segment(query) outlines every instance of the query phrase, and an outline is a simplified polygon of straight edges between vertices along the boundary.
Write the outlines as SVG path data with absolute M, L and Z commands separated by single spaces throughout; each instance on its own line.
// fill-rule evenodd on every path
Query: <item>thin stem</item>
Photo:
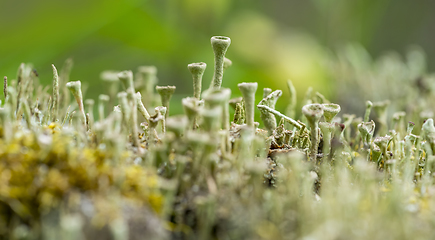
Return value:
M 170 99 L 171 99 L 173 94 L 175 91 L 176 87 L 174 86 L 156 86 L 156 89 L 158 93 L 161 97 L 161 101 L 163 106 L 166 107 L 166 111 L 165 118 L 169 116 L 169 111 Z
M 139 91 L 138 93 L 137 91 L 136 96 L 136 100 L 137 108 L 142 115 L 146 120 L 148 123 L 150 116 L 142 101 L 142 97 Z
M 310 126 L 311 143 L 310 154 L 310 160 L 314 162 L 316 162 L 317 157 L 319 140 L 318 135 L 318 123 L 320 119 L 323 114 L 323 106 L 320 104 L 307 104 L 309 105 L 305 105 L 302 109 L 302 112 L 307 119 L 308 122 Z
M 364 122 L 368 122 L 369 120 L 370 115 L 372 106 L 373 106 L 373 103 L 371 101 L 367 101 L 366 104 L 366 109 L 364 117 Z
M 4 76 L 4 89 L 3 87 L 4 95 L 5 99 L 6 99 L 8 95 L 7 90 L 8 85 L 7 82 L 7 76 Z
M 132 71 L 128 71 L 123 71 L 119 73 L 118 72 L 118 77 L 124 87 L 125 90 L 128 91 L 128 89 L 133 88 L 133 92 L 134 91 L 133 76 L 133 75 Z
M 23 77 L 25 65 L 26 64 L 22 63 L 21 64 L 18 70 L 17 77 L 17 98 L 16 113 L 17 115 L 20 105 L 21 97 L 23 89 Z
M 214 74 L 212 82 L 211 87 L 216 88 L 220 88 L 222 84 L 224 65 L 224 60 L 225 54 L 227 50 L 231 43 L 231 39 L 227 37 L 221 36 L 215 36 L 211 38 L 211 44 L 213 49 L 214 55 Z
M 272 89 L 270 88 L 263 88 L 263 99 L 267 97 L 272 91 Z
M 143 98 L 144 104 L 146 108 L 150 108 L 153 105 L 154 101 L 154 94 L 155 96 L 154 89 L 156 84 L 158 80 L 157 77 L 157 68 L 154 66 L 139 66 L 138 69 L 137 75 L 139 80 L 141 84 L 141 88 L 140 90 Z
M 109 101 L 110 100 L 108 95 L 101 94 L 100 96 L 99 94 L 98 114 L 99 112 L 99 121 L 102 121 L 105 117 L 105 113 L 104 115 L 106 105 Z
M 90 125 L 90 127 L 92 127 L 94 122 L 93 108 L 94 104 L 95 103 L 93 99 L 87 99 L 86 101 L 85 99 L 86 111 L 89 116 L 88 122 Z
M 66 86 L 71 92 L 75 98 L 77 103 L 79 107 L 79 112 L 80 110 L 82 120 L 85 125 L 86 125 L 86 115 L 84 109 L 83 102 L 83 98 L 81 88 L 81 83 L 82 82 L 78 81 L 67 82 Z
M 62 107 L 62 112 L 65 112 L 68 107 L 70 103 L 70 96 L 68 92 L 68 88 L 64 87 L 69 81 L 70 77 L 70 74 L 74 64 L 73 60 L 71 58 L 67 58 L 69 59 L 66 59 L 61 69 L 59 76 L 59 86 L 62 86 L 62 95 L 58 97 L 61 97 Z
M 200 99 L 202 84 L 202 78 L 206 68 L 206 63 L 200 62 L 198 63 L 192 63 L 188 65 L 188 68 L 192 76 L 193 82 L 194 97 L 198 99 L 199 100 Z
M 296 90 L 291 80 L 287 80 L 287 84 L 289 92 L 289 100 L 290 100 L 286 110 L 286 115 L 292 118 L 296 117 L 295 116 L 295 114 L 297 99 L 297 95 Z
M 52 117 L 53 121 L 56 121 L 57 119 L 58 110 L 59 106 L 59 76 L 56 68 L 53 63 L 52 65 L 53 75 L 53 99 L 52 106 L 53 104 L 52 111 Z
M 133 145 L 134 146 L 139 148 L 140 146 L 138 136 L 138 132 L 137 113 L 137 102 L 133 87 L 130 87 L 127 92 L 129 100 L 132 106 L 131 118 L 131 122 Z
M 254 126 L 254 119 L 255 99 L 255 93 L 257 89 L 258 85 L 258 83 L 254 82 L 252 83 L 242 83 L 238 84 L 238 89 L 242 92 L 243 98 L 245 102 L 246 123 L 249 126 Z
M 257 108 L 265 110 L 283 119 L 287 122 L 294 126 L 295 127 L 299 130 L 302 128 L 302 125 L 300 124 L 295 120 L 283 114 L 278 111 L 267 106 L 261 105 L 257 105 Z
M 259 108 L 260 112 L 260 116 L 266 128 L 270 135 L 272 134 L 276 127 L 276 119 L 274 114 L 267 111 L 262 108 Z M 265 94 L 265 92 L 269 92 L 268 96 L 264 97 L 260 102 L 259 105 L 262 105 L 267 106 L 273 109 L 275 108 L 275 105 L 278 99 L 282 94 L 282 90 L 277 90 L 271 93 L 267 90 L 262 93 Z

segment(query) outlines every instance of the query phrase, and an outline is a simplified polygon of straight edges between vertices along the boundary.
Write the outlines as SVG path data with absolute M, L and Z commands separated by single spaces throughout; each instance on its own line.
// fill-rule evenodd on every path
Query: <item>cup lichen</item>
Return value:
M 212 37 L 212 44 L 215 54 L 215 71 L 212 86 L 202 94 L 200 84 L 206 64 L 188 65 L 193 79 L 193 96 L 183 96 L 181 103 L 185 114 L 169 116 L 169 101 L 176 87 L 157 85 L 157 68 L 143 65 L 133 77 L 132 71 L 104 71 L 101 78 L 110 86 L 106 94 L 98 97 L 98 119 L 93 116 L 94 101 L 81 86 L 81 81 L 68 81 L 73 60 L 67 60 L 59 73 L 53 65 L 53 76 L 39 76 L 30 64 L 20 64 L 16 79 L 4 79 L 4 100 L 0 104 L 0 239 L 38 239 L 67 237 L 78 239 L 141 239 L 145 236 L 150 239 L 338 239 L 368 239 L 372 238 L 411 239 L 432 239 L 434 226 L 430 209 L 435 209 L 433 197 L 435 161 L 435 129 L 432 117 L 435 109 L 432 105 L 433 91 L 427 89 L 422 97 L 418 86 L 408 85 L 411 68 L 398 60 L 388 62 L 401 72 L 395 78 L 403 77 L 403 89 L 417 99 L 406 97 L 383 102 L 366 102 L 364 115 L 349 114 L 337 115 L 342 107 L 347 110 L 349 106 L 330 103 L 327 97 L 309 87 L 301 109 L 296 108 L 296 90 L 291 81 L 287 82 L 290 94 L 285 115 L 277 102 L 283 91 L 263 88 L 263 98 L 257 105 L 264 127 L 255 122 L 255 95 L 258 83 L 238 83 L 243 98 L 231 98 L 231 89 L 222 88 L 222 75 L 232 62 L 224 57 L 231 40 L 224 37 Z M 364 71 L 352 69 L 360 63 L 338 60 L 346 69 L 347 79 L 362 79 L 361 89 L 370 84 L 363 75 L 367 70 L 370 77 L 382 79 L 387 71 L 376 63 L 364 65 Z M 387 99 L 389 93 L 372 86 L 370 90 L 377 94 L 373 99 Z M 39 85 L 39 77 L 53 80 L 52 91 Z M 372 107 L 377 115 L 376 123 L 369 118 Z M 396 112 L 391 117 L 386 109 L 388 105 Z M 229 114 L 230 106 L 235 110 L 232 123 Z M 69 99 L 68 89 L 72 93 L 78 105 Z M 121 92 L 117 89 L 120 83 L 124 86 Z M 384 81 L 376 81 L 382 87 Z M 154 109 L 151 115 L 147 109 Z

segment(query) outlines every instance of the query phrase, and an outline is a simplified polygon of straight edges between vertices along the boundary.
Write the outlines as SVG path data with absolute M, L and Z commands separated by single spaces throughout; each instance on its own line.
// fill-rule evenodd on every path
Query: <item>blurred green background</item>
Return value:
M 50 64 L 54 63 L 59 69 L 66 58 L 73 57 L 74 65 L 71 80 L 80 80 L 88 85 L 86 98 L 96 98 L 105 89 L 98 75 L 104 70 L 134 70 L 141 65 L 155 65 L 158 69 L 159 85 L 176 85 L 177 89 L 172 104 L 176 105 L 182 97 L 192 95 L 191 77 L 186 64 L 202 61 L 208 64 L 203 86 L 208 87 L 213 71 L 213 55 L 210 44 L 210 36 L 222 35 L 231 37 L 232 43 L 226 56 L 233 61 L 233 66 L 225 72 L 223 86 L 232 88 L 234 96 L 240 96 L 236 83 L 259 81 L 258 102 L 263 88 L 283 89 L 284 95 L 278 102 L 277 109 L 284 110 L 288 96 L 286 80 L 291 78 L 297 88 L 299 101 L 309 86 L 322 93 L 330 99 L 340 101 L 334 90 L 337 83 L 328 70 L 327 61 L 336 51 L 349 43 L 360 43 L 374 58 L 391 49 L 403 54 L 410 45 L 419 45 L 425 50 L 431 71 L 435 65 L 435 13 L 435 1 L 383 0 L 217 0 L 77 0 L 73 1 L 59 0 L 0 0 L 0 74 L 14 79 L 20 62 L 31 62 L 38 71 L 42 82 L 50 84 L 52 77 Z M 171 109 L 172 114 L 181 113 L 181 108 L 177 107 Z

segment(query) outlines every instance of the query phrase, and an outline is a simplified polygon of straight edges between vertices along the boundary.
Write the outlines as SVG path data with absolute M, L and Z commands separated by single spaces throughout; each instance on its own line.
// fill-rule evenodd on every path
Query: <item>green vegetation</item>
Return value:
M 202 78 L 207 65 L 201 62 L 187 65 L 193 80 L 193 97 L 182 98 L 183 115 L 170 115 L 169 108 L 176 86 L 157 86 L 157 69 L 152 66 L 140 66 L 137 73 L 105 71 L 100 76 L 110 90 L 106 95 L 99 95 L 97 107 L 98 117 L 94 116 L 94 100 L 88 99 L 80 81 L 68 81 L 73 61 L 67 60 L 59 73 L 53 64 L 53 88 L 40 86 L 38 74 L 28 65 L 22 63 L 14 80 L 4 79 L 4 102 L 0 105 L 0 238 L 5 239 L 392 239 L 432 239 L 434 234 L 435 190 L 434 180 L 435 162 L 435 129 L 433 119 L 435 87 L 419 65 L 424 65 L 419 51 L 412 52 L 408 62 L 386 58 L 378 66 L 369 60 L 357 61 L 363 54 L 350 55 L 345 53 L 332 64 L 338 79 L 349 78 L 364 91 L 370 91 L 377 99 L 359 103 L 365 110 L 364 116 L 340 114 L 341 106 L 330 102 L 320 93 L 307 90 L 299 121 L 296 117 L 296 92 L 292 82 L 288 81 L 289 101 L 285 115 L 274 108 L 283 91 L 264 88 L 263 99 L 255 99 L 258 83 L 238 83 L 242 98 L 231 98 L 231 89 L 221 88 L 224 72 L 232 63 L 224 56 L 232 40 L 226 37 L 212 37 L 211 41 L 215 57 L 213 79 L 206 90 L 202 90 Z M 400 77 L 401 85 L 387 85 L 384 79 Z M 258 109 L 264 128 L 254 119 Z M 400 98 L 401 88 L 406 88 L 407 98 Z M 234 117 L 230 117 L 230 106 L 234 111 Z M 347 89 L 346 94 L 354 93 Z

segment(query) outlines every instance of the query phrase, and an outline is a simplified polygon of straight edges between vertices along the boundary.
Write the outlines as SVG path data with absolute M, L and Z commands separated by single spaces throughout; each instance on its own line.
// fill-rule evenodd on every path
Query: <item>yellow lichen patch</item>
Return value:
M 107 152 L 96 148 L 86 147 L 82 148 L 73 144 L 68 136 L 62 133 L 56 124 L 51 124 L 47 127 L 58 131 L 53 132 L 51 146 L 46 147 L 44 141 L 38 142 L 32 132 L 19 135 L 8 143 L 0 145 L 0 210 L 8 208 L 14 213 L 20 216 L 25 216 L 36 221 L 42 214 L 46 214 L 52 209 L 58 209 L 65 201 L 67 196 L 89 195 L 97 208 L 92 221 L 97 226 L 103 226 L 119 216 L 119 203 L 106 199 L 108 192 L 114 193 L 118 192 L 119 196 L 131 199 L 151 208 L 157 213 L 161 212 L 162 205 L 162 196 L 158 190 L 157 177 L 153 171 L 149 171 L 143 167 L 128 164 L 124 162 L 121 166 L 109 160 Z M 76 197 L 75 206 L 80 205 L 80 197 Z

